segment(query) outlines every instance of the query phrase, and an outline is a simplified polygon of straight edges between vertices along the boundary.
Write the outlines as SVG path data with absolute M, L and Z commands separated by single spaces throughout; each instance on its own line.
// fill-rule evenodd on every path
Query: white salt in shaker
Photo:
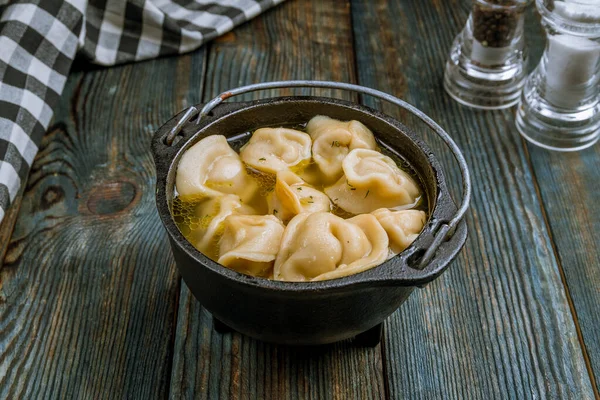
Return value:
M 540 63 L 527 80 L 517 114 L 516 125 L 521 134 L 530 141 L 545 148 L 563 151 L 581 150 L 594 144 L 600 136 L 600 0 L 537 0 L 537 7 L 540 12 L 547 35 L 548 42 Z
M 517 103 L 526 77 L 526 55 L 523 32 L 524 12 L 531 0 L 474 0 L 469 18 L 462 32 L 456 37 L 446 65 L 444 84 L 445 89 L 453 98 L 461 103 L 472 107 L 486 109 L 497 109 L 509 107 Z

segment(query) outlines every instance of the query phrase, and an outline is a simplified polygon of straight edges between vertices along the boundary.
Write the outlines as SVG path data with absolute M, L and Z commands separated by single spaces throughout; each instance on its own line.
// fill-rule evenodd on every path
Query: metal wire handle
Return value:
M 446 224 L 442 224 L 434 235 L 434 240 L 421 259 L 419 264 L 421 268 L 425 267 L 433 257 L 438 248 L 464 217 L 469 207 L 471 196 L 471 180 L 467 164 L 461 151 L 448 133 L 427 115 L 412 105 L 396 97 L 381 91 L 363 86 L 340 82 L 305 80 L 295 80 L 293 81 L 278 81 L 253 84 L 232 89 L 222 93 L 210 101 L 200 110 L 200 114 L 196 122 L 197 124 L 217 106 L 225 100 L 234 96 L 254 91 L 278 88 L 309 87 L 327 88 L 353 91 L 372 96 L 392 103 L 410 112 L 426 124 L 442 139 L 451 151 L 459 166 L 462 175 L 463 195 L 461 204 L 454 217 Z M 170 145 L 183 126 L 199 112 L 195 107 L 190 107 L 168 134 L 165 140 L 166 144 Z

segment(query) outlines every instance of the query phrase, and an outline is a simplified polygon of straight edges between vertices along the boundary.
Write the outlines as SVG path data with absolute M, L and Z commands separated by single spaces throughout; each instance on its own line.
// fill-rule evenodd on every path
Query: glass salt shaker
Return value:
M 463 30 L 455 39 L 445 68 L 444 88 L 456 101 L 471 107 L 483 109 L 500 109 L 509 107 L 518 103 L 521 92 L 526 76 L 526 55 L 524 39 L 524 11 L 531 0 L 474 0 L 468 20 Z
M 536 5 L 542 17 L 542 22 L 547 34 L 547 44 L 540 63 L 527 79 L 517 113 L 516 125 L 520 133 L 529 141 L 547 149 L 562 151 L 574 151 L 586 148 L 594 144 L 600 138 L 600 0 L 537 0 Z

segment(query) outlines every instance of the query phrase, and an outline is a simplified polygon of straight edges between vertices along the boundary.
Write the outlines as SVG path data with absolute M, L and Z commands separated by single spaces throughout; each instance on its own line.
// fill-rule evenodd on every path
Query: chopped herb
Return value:
M 313 199 L 313 196 L 312 195 L 308 196 L 311 198 L 309 199 Z
M 260 160 L 258 161 L 266 161 L 266 158 L 262 157 L 258 159 Z
M 369 194 L 370 190 L 367 190 L 366 194 L 364 198 L 366 198 Z
M 300 191 L 302 190 L 302 187 L 298 187 L 297 190 Z
M 313 201 L 309 201 L 311 200 L 307 201 L 307 203 L 311 204 L 315 202 Z
M 349 189 L 353 191 L 357 189 L 355 187 L 351 187 L 351 188 Z
M 277 214 L 278 212 L 277 208 L 276 210 L 275 208 L 273 211 L 274 214 Z
M 339 141 L 335 140 L 336 141 L 332 141 L 331 147 L 336 146 L 336 147 L 340 147 L 340 145 Z

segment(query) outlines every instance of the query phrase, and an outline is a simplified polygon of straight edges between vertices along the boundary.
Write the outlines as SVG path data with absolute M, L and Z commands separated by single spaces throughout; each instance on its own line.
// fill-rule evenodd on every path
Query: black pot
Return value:
M 423 286 L 441 274 L 461 249 L 467 237 L 466 223 L 460 220 L 468 205 L 470 190 L 467 167 L 461 164 L 465 184 L 464 197 L 459 216 L 447 189 L 442 168 L 430 150 L 410 129 L 394 119 L 373 109 L 341 100 L 313 97 L 283 97 L 256 101 L 218 104 L 231 95 L 265 87 L 270 84 L 262 84 L 227 92 L 207 105 L 199 121 L 193 121 L 196 108 L 178 114 L 156 132 L 152 145 L 157 171 L 157 208 L 168 235 L 177 266 L 185 282 L 202 305 L 224 324 L 244 334 L 264 341 L 294 345 L 323 344 L 347 339 L 377 326 L 400 306 L 417 286 Z M 419 175 L 429 202 L 429 220 L 422 232 L 412 245 L 402 253 L 378 266 L 358 274 L 338 279 L 316 282 L 281 282 L 247 276 L 224 267 L 200 253 L 183 236 L 172 219 L 170 211 L 177 167 L 181 156 L 189 147 L 208 135 L 219 134 L 231 138 L 260 127 L 303 123 L 320 114 L 343 120 L 356 119 L 369 127 L 380 142 L 403 156 Z M 364 93 L 382 95 L 370 89 L 360 88 Z M 414 112 L 413 108 L 398 100 L 396 103 Z M 459 162 L 464 162 L 460 153 L 453 149 Z M 292 86 L 307 86 L 297 82 Z M 344 85 L 356 90 L 357 86 Z M 176 133 L 180 139 L 174 142 Z

